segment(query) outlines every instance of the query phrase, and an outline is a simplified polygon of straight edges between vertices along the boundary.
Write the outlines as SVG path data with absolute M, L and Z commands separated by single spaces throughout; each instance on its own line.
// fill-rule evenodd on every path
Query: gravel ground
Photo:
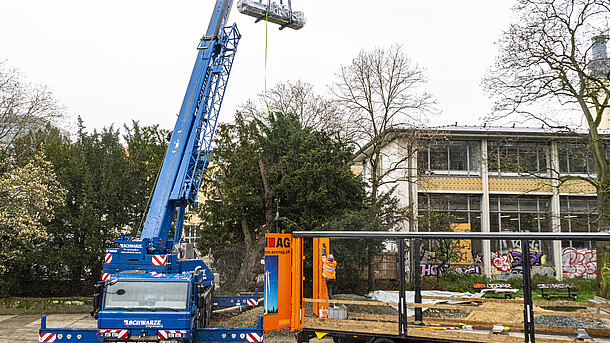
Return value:
M 588 328 L 606 328 L 606 327 L 593 322 L 589 322 L 581 320 L 566 316 L 558 315 L 540 315 L 534 317 L 534 324 L 546 325 L 565 326 L 571 327 Z
M 345 304 L 347 309 L 348 313 L 358 313 L 379 314 L 394 315 L 398 315 L 398 310 L 391 306 L 385 305 L 374 306 L 368 305 L 363 305 Z M 372 302 L 371 298 L 363 296 L 351 294 L 338 294 L 333 296 L 333 300 L 346 300 L 365 301 Z
M 458 319 L 465 319 L 472 311 L 459 310 L 443 309 L 433 309 L 429 308 L 423 311 L 423 317 L 445 318 Z

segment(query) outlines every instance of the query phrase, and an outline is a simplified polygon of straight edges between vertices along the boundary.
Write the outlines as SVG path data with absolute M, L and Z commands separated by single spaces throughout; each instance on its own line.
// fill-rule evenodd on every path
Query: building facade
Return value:
M 597 230 L 596 189 L 584 179 L 595 177 L 596 167 L 582 132 L 560 132 L 538 128 L 520 128 L 449 126 L 436 129 L 398 130 L 391 132 L 397 138 L 381 149 L 381 165 L 377 167 L 389 179 L 402 206 L 412 206 L 412 218 L 396 230 L 445 230 L 449 228 L 435 228 L 429 219 L 437 214 L 447 215 L 451 222 L 478 232 L 593 232 Z M 570 277 L 595 277 L 597 272 L 595 243 L 584 241 L 533 241 L 530 245 L 533 272 L 557 278 Z M 473 241 L 465 243 L 462 250 L 465 256 L 453 266 L 445 267 L 462 273 L 481 273 L 499 280 L 505 280 L 520 273 L 521 241 Z M 354 158 L 366 180 L 370 174 L 370 155 L 365 148 Z M 445 270 L 431 270 L 424 265 L 421 272 L 425 275 L 440 273 Z M 435 254 L 424 246 L 424 262 L 427 253 Z

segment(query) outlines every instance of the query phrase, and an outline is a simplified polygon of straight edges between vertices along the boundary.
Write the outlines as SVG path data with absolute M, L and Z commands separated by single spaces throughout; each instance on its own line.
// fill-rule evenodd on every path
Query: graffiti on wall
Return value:
M 480 266 L 472 266 L 470 267 L 457 267 L 452 271 L 458 274 L 481 274 L 481 270 Z
M 610 263 L 605 263 L 601 271 L 601 278 L 604 280 L 610 279 Z
M 492 275 L 492 279 L 500 281 L 507 281 L 513 278 L 520 278 L 523 276 L 523 272 L 522 268 L 518 268 L 512 270 L 508 272 L 502 273 L 498 270 L 498 274 Z M 544 266 L 536 266 L 531 269 L 531 275 L 542 275 L 550 277 L 554 277 L 556 273 L 554 267 Z
M 500 242 L 500 246 L 501 250 L 506 251 L 521 251 L 522 249 L 521 244 L 521 240 L 502 240 L 498 242 Z M 537 240 L 531 240 L 533 241 L 529 241 L 529 245 L 530 251 L 540 251 L 541 243 L 541 241 Z M 529 231 L 524 231 L 527 232 Z
M 492 265 L 498 270 L 505 273 L 510 271 L 517 267 L 522 266 L 522 253 L 519 251 L 510 251 L 503 255 L 499 250 L 492 258 Z M 539 266 L 542 264 L 543 254 L 540 252 L 531 251 L 529 257 L 531 266 Z
M 441 265 L 427 264 L 421 264 L 421 276 L 440 276 L 446 273 L 461 274 L 481 274 L 481 270 L 480 266 L 462 267 L 457 267 L 453 269 L 449 269 L 452 267 L 448 264 Z
M 427 264 L 422 264 L 421 267 L 421 275 L 424 276 L 434 276 L 441 275 L 447 270 L 451 267 L 447 264 L 443 265 Z
M 564 276 L 573 277 L 597 277 L 597 254 L 595 249 L 577 249 L 570 247 L 563 249 L 562 256 L 562 268 Z
M 472 245 L 471 240 L 458 240 L 458 245 L 456 254 L 459 255 L 451 261 L 454 264 L 467 266 L 472 264 Z M 454 223 L 450 225 L 453 232 L 470 232 L 471 230 L 470 224 L 466 223 Z
M 420 255 L 421 269 L 421 276 L 439 276 L 446 273 L 461 274 L 481 274 L 482 270 L 481 268 L 483 255 L 481 253 L 473 254 L 469 242 L 471 241 L 461 240 L 465 242 L 460 248 L 467 246 L 466 251 L 461 251 L 458 261 L 453 260 L 443 265 L 438 261 L 436 252 L 423 248 Z M 468 257 L 464 257 L 465 253 L 470 255 Z
M 480 264 L 482 265 L 483 263 L 483 254 L 481 253 L 477 253 L 475 256 L 473 253 L 473 264 L 477 265 Z
M 492 259 L 492 265 L 497 269 L 502 272 L 508 272 L 512 269 L 510 261 L 509 254 L 501 254 L 499 250 Z

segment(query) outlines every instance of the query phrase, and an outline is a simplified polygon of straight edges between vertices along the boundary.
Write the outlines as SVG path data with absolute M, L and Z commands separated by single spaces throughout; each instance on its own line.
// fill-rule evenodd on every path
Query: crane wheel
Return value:
M 204 298 L 204 303 L 203 307 L 198 309 L 197 328 L 204 328 L 209 326 L 212 313 L 214 293 L 214 287 L 210 286 L 206 291 Z

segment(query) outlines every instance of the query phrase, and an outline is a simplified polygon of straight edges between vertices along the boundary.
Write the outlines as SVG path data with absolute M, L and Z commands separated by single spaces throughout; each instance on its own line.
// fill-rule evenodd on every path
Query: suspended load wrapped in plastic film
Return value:
M 277 24 L 297 30 L 303 27 L 306 23 L 306 19 L 302 11 L 290 11 L 289 7 L 284 4 L 279 4 L 275 2 L 270 2 L 263 0 L 260 2 L 256 0 L 239 0 L 237 3 L 237 8 L 239 12 L 259 19 L 265 19 L 266 14 L 268 11 L 268 21 Z

